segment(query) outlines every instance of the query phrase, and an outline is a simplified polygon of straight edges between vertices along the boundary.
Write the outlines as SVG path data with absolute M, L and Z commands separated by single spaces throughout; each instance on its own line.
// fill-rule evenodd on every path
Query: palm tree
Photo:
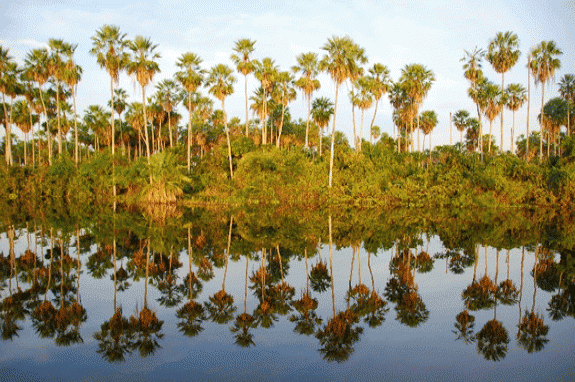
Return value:
M 329 98 L 325 97 L 321 97 L 314 100 L 312 107 L 311 113 L 314 121 L 319 129 L 319 155 L 322 156 L 322 142 L 323 130 L 329 123 L 330 118 L 334 113 L 334 105 Z
M 414 110 L 414 114 L 417 115 L 417 127 L 419 130 L 419 116 L 418 111 L 424 99 L 427 95 L 430 89 L 432 84 L 435 80 L 435 76 L 433 72 L 420 64 L 411 64 L 406 66 L 401 70 L 400 82 L 404 82 L 405 89 L 408 97 L 412 99 Z M 413 132 L 413 121 L 411 120 L 410 130 Z M 418 135 L 418 151 L 419 149 L 419 133 Z
M 227 117 L 225 111 L 225 98 L 234 92 L 233 85 L 236 80 L 232 73 L 232 69 L 223 64 L 219 64 L 213 67 L 212 67 L 208 74 L 208 78 L 206 80 L 206 86 L 209 86 L 209 93 L 215 96 L 222 104 L 222 109 L 224 117 L 224 126 L 226 134 L 228 149 L 228 154 L 230 170 L 230 178 L 233 178 L 233 170 L 231 146 L 229 131 L 227 124 Z
M 202 84 L 204 71 L 200 66 L 202 59 L 194 53 L 190 52 L 186 52 L 180 57 L 176 63 L 176 66 L 181 70 L 175 73 L 176 78 L 187 92 L 187 106 L 189 114 L 188 125 L 187 154 L 187 168 L 189 174 L 191 170 L 191 147 L 193 138 L 192 131 L 192 95 L 196 90 Z
M 93 46 L 89 53 L 96 56 L 98 64 L 101 68 L 105 68 L 110 76 L 110 96 L 111 108 L 114 112 L 114 84 L 118 84 L 120 72 L 125 69 L 128 63 L 128 55 L 123 51 L 129 46 L 129 42 L 126 38 L 126 33 L 121 33 L 118 26 L 105 24 L 101 27 L 92 38 L 93 42 Z M 111 118 L 112 154 L 115 154 L 115 144 L 114 140 L 115 134 L 115 127 L 113 113 Z
M 571 132 L 570 122 L 570 118 L 572 103 L 575 102 L 575 75 L 571 74 L 565 74 L 558 83 L 559 87 L 559 92 L 561 96 L 566 100 L 568 104 L 567 123 L 567 135 L 570 136 Z
M 145 139 L 148 161 L 149 162 L 151 153 L 150 152 L 147 124 L 147 115 L 145 89 L 155 74 L 160 71 L 158 64 L 155 60 L 160 59 L 160 54 L 154 51 L 158 45 L 152 44 L 151 40 L 140 35 L 137 35 L 134 40 L 129 43 L 129 48 L 132 50 L 133 54 L 127 65 L 127 71 L 129 75 L 135 75 L 136 79 L 142 88 L 142 98 L 144 123 L 143 126 L 145 133 Z
M 514 150 L 515 122 L 515 113 L 524 103 L 527 99 L 526 89 L 520 84 L 516 83 L 511 83 L 507 88 L 505 92 L 507 101 L 506 104 L 507 108 L 513 112 L 513 123 L 511 133 L 511 137 L 510 148 L 512 153 L 516 151 Z
M 469 111 L 465 110 L 459 110 L 454 114 L 453 119 L 453 123 L 456 127 L 457 129 L 460 133 L 460 140 L 461 148 L 463 148 L 463 133 L 468 126 L 468 121 L 470 117 Z
M 484 113 L 490 123 L 489 139 L 488 144 L 488 152 L 490 152 L 492 143 L 492 123 L 495 119 L 500 113 L 503 108 L 503 104 L 502 100 L 503 94 L 500 87 L 494 83 L 487 80 L 483 86 L 483 95 L 486 101 L 486 105 Z
M 554 78 L 555 70 L 559 69 L 561 65 L 558 57 L 563 52 L 559 49 L 554 41 L 543 41 L 531 50 L 529 55 L 531 58 L 529 65 L 531 72 L 534 76 L 536 85 L 541 83 L 542 92 L 541 93 L 541 113 L 542 117 L 540 123 L 542 128 L 544 125 L 544 93 L 545 85 L 548 84 L 550 79 Z M 542 160 L 543 151 L 542 144 L 542 133 L 543 129 L 541 128 L 540 150 L 539 155 L 540 163 Z
M 306 128 L 305 147 L 309 148 L 309 141 L 308 139 L 309 133 L 310 109 L 312 93 L 320 88 L 320 82 L 316 78 L 319 73 L 319 67 L 318 54 L 311 52 L 307 53 L 302 53 L 296 57 L 297 65 L 292 67 L 292 71 L 296 74 L 301 72 L 302 76 L 295 82 L 295 86 L 302 90 L 304 97 L 307 101 L 307 117 Z
M 383 95 L 388 92 L 390 88 L 391 82 L 389 75 L 389 69 L 384 64 L 377 63 L 367 71 L 370 73 L 370 78 L 372 79 L 371 86 L 369 90 L 375 99 L 376 104 L 375 105 L 374 115 L 371 122 L 370 127 L 370 142 L 373 142 L 373 128 L 375 120 L 377 114 L 378 106 L 380 100 Z
M 557 136 L 559 135 L 561 126 L 567 125 L 566 124 L 568 113 L 568 104 L 562 97 L 556 97 L 549 100 L 544 107 L 544 119 L 540 113 L 538 117 L 539 121 L 544 120 L 542 127 L 546 130 L 548 138 L 547 141 L 547 152 L 549 153 L 551 142 L 555 143 L 555 154 L 557 154 Z
M 30 106 L 27 100 L 20 100 L 15 102 L 11 111 L 13 115 L 14 122 L 18 127 L 24 134 L 25 139 L 24 144 L 24 164 L 27 165 L 27 148 L 28 134 L 32 128 L 33 125 L 38 121 L 38 117 L 36 114 L 32 114 Z
M 421 123 L 421 127 L 424 134 L 424 137 L 429 135 L 429 141 L 430 139 L 429 148 L 431 152 L 431 138 L 430 134 L 435 127 L 438 123 L 438 119 L 437 115 L 435 111 L 423 111 L 420 117 Z M 425 147 L 425 139 L 422 146 Z
M 6 108 L 5 95 L 9 95 L 13 94 L 16 95 L 17 76 L 17 64 L 13 61 L 13 57 L 9 55 L 9 49 L 3 49 L 0 45 L 0 91 L 2 94 L 2 99 L 5 123 L 4 123 L 6 131 L 5 134 L 5 157 L 7 165 L 12 165 L 11 140 L 11 122 L 8 120 L 12 118 L 12 112 L 8 113 Z
M 48 114 L 46 106 L 44 94 L 41 87 L 46 83 L 49 77 L 49 74 L 47 70 L 48 52 L 44 47 L 39 49 L 34 49 L 27 54 L 25 61 L 25 71 L 30 78 L 38 84 L 39 93 L 39 97 L 41 101 L 43 111 L 46 118 L 46 130 L 48 127 Z M 52 160 L 52 154 L 51 135 L 48 130 L 47 129 L 48 140 L 48 162 L 51 166 Z
M 56 91 L 57 124 L 58 150 L 59 156 L 62 152 L 62 138 L 61 115 L 60 107 L 61 103 L 60 97 L 61 83 L 64 79 L 64 65 L 63 56 L 68 54 L 72 49 L 72 45 L 60 39 L 53 39 L 53 38 L 48 41 L 49 50 L 48 71 L 55 85 Z
M 82 74 L 82 68 L 75 63 L 73 59 L 73 56 L 77 47 L 77 43 L 76 45 L 71 45 L 64 53 L 66 60 L 64 64 L 62 79 L 71 90 L 73 99 L 74 127 L 74 135 L 75 147 L 74 152 L 75 164 L 77 165 L 79 160 L 78 151 L 78 135 L 77 120 L 76 97 L 76 90 Z
M 245 135 L 248 136 L 248 127 L 249 123 L 248 108 L 247 83 L 247 75 L 251 73 L 255 70 L 257 61 L 250 59 L 250 55 L 254 50 L 255 41 L 248 39 L 240 39 L 235 42 L 234 50 L 236 53 L 232 54 L 230 58 L 234 63 L 238 72 L 243 74 L 244 76 L 245 104 L 246 114 Z
M 272 94 L 275 102 L 282 105 L 282 110 L 281 119 L 278 131 L 276 146 L 279 148 L 280 146 L 280 140 L 284 122 L 285 110 L 287 105 L 291 102 L 295 100 L 296 96 L 296 92 L 294 88 L 294 78 L 292 74 L 286 71 L 279 73 L 277 79 L 277 85 Z
M 266 57 L 260 62 L 256 61 L 255 77 L 260 81 L 263 92 L 263 111 L 264 119 L 262 119 L 262 143 L 267 144 L 267 122 L 266 118 L 270 113 L 268 110 L 268 97 L 272 91 L 278 76 L 278 67 L 273 59 Z
M 157 91 L 158 100 L 163 109 L 168 115 L 168 121 L 169 135 L 170 147 L 173 147 L 173 138 L 171 122 L 171 114 L 173 110 L 177 106 L 179 102 L 178 95 L 180 93 L 180 89 L 177 83 L 170 79 L 165 79 L 159 83 L 156 87 Z
M 505 32 L 498 32 L 495 37 L 489 41 L 488 52 L 486 58 L 490 62 L 497 73 L 501 73 L 502 77 L 501 86 L 501 90 L 505 89 L 504 82 L 504 74 L 512 68 L 517 62 L 520 56 L 518 36 L 514 33 L 509 31 Z M 501 149 L 503 149 L 503 109 L 501 109 Z
M 349 78 L 357 66 L 356 59 L 354 52 L 354 48 L 355 44 L 351 38 L 347 36 L 342 37 L 334 36 L 320 49 L 327 51 L 327 53 L 320 62 L 320 70 L 325 71 L 329 74 L 333 81 L 336 89 L 335 93 L 334 114 L 331 140 L 329 182 L 330 189 L 332 185 L 333 170 L 334 148 L 337 107 L 338 95 L 341 84 Z
M 370 108 L 373 102 L 373 97 L 371 93 L 371 90 L 373 86 L 373 81 L 370 77 L 364 76 L 357 80 L 354 87 L 357 93 L 353 92 L 352 95 L 353 98 L 352 101 L 354 105 L 361 109 L 360 135 L 356 140 L 356 148 L 360 153 L 363 139 L 363 130 L 364 114 L 365 110 Z M 371 136 L 371 130 L 370 133 Z
M 485 56 L 485 51 L 476 47 L 471 52 L 465 51 L 465 56 L 459 61 L 464 62 L 463 68 L 464 70 L 464 77 L 469 80 L 471 85 L 468 94 L 472 99 L 476 105 L 477 110 L 480 134 L 479 139 L 479 145 L 482 153 L 483 142 L 482 141 L 482 127 L 481 122 L 482 108 L 479 103 L 480 99 L 477 97 L 478 93 L 477 88 L 483 79 L 482 64 L 482 60 Z
M 477 83 L 472 87 L 468 88 L 468 94 L 472 99 L 476 105 L 481 114 L 485 113 L 486 109 L 488 105 L 488 100 L 487 85 L 493 84 L 484 77 L 480 77 Z M 479 147 L 482 160 L 483 158 L 483 131 L 482 124 L 480 116 L 478 119 L 479 127 Z

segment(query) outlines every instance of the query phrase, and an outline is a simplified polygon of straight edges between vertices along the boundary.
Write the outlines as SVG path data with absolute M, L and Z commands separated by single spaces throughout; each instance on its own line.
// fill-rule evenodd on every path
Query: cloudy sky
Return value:
M 355 1 L 305 0 L 279 1 L 192 1 L 188 0 L 136 1 L 128 0 L 106 1 L 38 1 L 27 0 L 11 1 L 1 0 L 0 5 L 0 44 L 21 64 L 30 49 L 46 45 L 48 38 L 61 38 L 68 42 L 77 44 L 76 61 L 85 70 L 78 91 L 78 109 L 83 110 L 90 104 L 106 105 L 109 98 L 109 77 L 89 53 L 95 31 L 105 24 L 116 24 L 130 39 L 139 34 L 149 38 L 158 45 L 160 72 L 154 78 L 154 83 L 174 75 L 176 59 L 183 53 L 190 51 L 201 55 L 205 69 L 221 62 L 233 66 L 229 58 L 235 41 L 241 38 L 256 40 L 254 58 L 272 57 L 283 71 L 294 65 L 298 54 L 310 51 L 323 55 L 321 48 L 329 37 L 347 35 L 366 50 L 370 66 L 377 62 L 388 65 L 393 80 L 398 80 L 402 67 L 414 63 L 422 64 L 434 72 L 436 79 L 420 110 L 435 110 L 439 117 L 439 124 L 433 134 L 433 144 L 449 143 L 449 113 L 464 108 L 473 113 L 474 105 L 467 96 L 468 84 L 463 76 L 461 59 L 465 51 L 477 47 L 486 49 L 490 38 L 500 31 L 512 31 L 518 35 L 522 54 L 517 65 L 505 76 L 505 83 L 518 82 L 527 85 L 526 52 L 543 40 L 554 40 L 563 51 L 561 68 L 556 76 L 557 82 L 564 73 L 575 73 L 575 2 L 571 0 L 465 0 L 391 1 L 359 0 Z M 243 76 L 237 76 L 236 91 L 226 102 L 226 110 L 230 116 L 244 117 Z M 337 128 L 352 136 L 351 110 L 347 97 L 340 97 Z M 392 133 L 391 108 L 385 96 L 375 122 L 385 132 Z M 120 84 L 131 96 L 131 101 L 140 100 L 141 94 L 133 79 L 123 74 Z M 315 96 L 328 96 L 333 100 L 335 90 L 328 76 L 322 74 L 319 78 L 322 86 Z M 293 118 L 305 117 L 305 104 L 299 96 L 290 107 Z M 540 105 L 540 88 L 532 88 L 532 127 L 536 121 L 536 110 Z M 517 133 L 525 132 L 526 107 L 517 112 Z M 490 79 L 500 84 L 501 78 L 485 61 L 483 70 Z M 508 148 L 511 114 L 508 110 L 505 115 L 506 137 L 504 147 Z M 557 94 L 556 86 L 552 85 L 546 91 L 546 99 Z M 258 85 L 253 77 L 248 77 L 248 93 Z M 498 132 L 499 124 L 497 120 L 494 125 Z M 454 132 L 453 140 L 460 136 Z

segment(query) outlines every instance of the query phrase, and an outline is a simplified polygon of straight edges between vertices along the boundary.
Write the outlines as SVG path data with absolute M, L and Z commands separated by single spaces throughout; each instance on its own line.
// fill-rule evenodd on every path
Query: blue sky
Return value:
M 241 38 L 256 40 L 254 58 L 272 57 L 283 71 L 294 65 L 297 54 L 310 51 L 323 55 L 321 48 L 329 37 L 348 35 L 367 52 L 370 67 L 377 61 L 388 66 L 393 80 L 398 80 L 402 67 L 414 63 L 422 64 L 435 73 L 436 79 L 420 110 L 436 110 L 440 121 L 432 136 L 433 144 L 449 143 L 449 113 L 462 108 L 474 113 L 474 105 L 467 96 L 468 83 L 463 77 L 461 58 L 476 46 L 486 49 L 489 41 L 499 31 L 513 31 L 518 35 L 522 54 L 517 65 L 505 74 L 505 83 L 518 82 L 527 85 L 526 52 L 542 40 L 554 40 L 563 51 L 561 68 L 556 75 L 557 82 L 564 73 L 575 73 L 575 3 L 571 0 L 547 1 L 543 0 L 425 1 L 312 1 L 308 0 L 280 1 L 190 1 L 173 0 L 153 1 L 21 1 L 0 2 L 0 42 L 20 64 L 29 50 L 44 45 L 49 38 L 60 38 L 77 45 L 76 62 L 85 69 L 78 91 L 78 108 L 80 113 L 90 104 L 107 104 L 109 97 L 109 77 L 89 53 L 95 31 L 105 24 L 115 24 L 132 39 L 139 34 L 149 38 L 158 45 L 160 72 L 154 78 L 154 83 L 174 75 L 176 59 L 184 52 L 191 51 L 201 55 L 205 69 L 221 62 L 233 66 L 229 58 L 235 41 Z M 227 115 L 244 118 L 243 76 L 237 76 L 236 91 L 226 101 Z M 351 111 L 348 98 L 339 96 L 337 127 L 350 137 L 352 132 Z M 392 134 L 391 108 L 384 96 L 375 122 L 385 132 Z M 141 94 L 133 79 L 123 74 L 119 85 L 127 90 L 133 101 L 141 99 Z M 322 87 L 315 95 L 333 98 L 335 90 L 329 77 L 323 75 L 319 77 Z M 532 87 L 531 125 L 536 126 L 536 111 L 540 106 L 540 88 Z M 300 95 L 290 106 L 292 116 L 305 118 L 305 105 Z M 525 130 L 526 112 L 525 106 L 516 115 L 517 133 L 521 134 Z M 508 148 L 512 113 L 506 110 L 504 147 Z M 493 81 L 500 84 L 501 78 L 485 61 L 484 72 Z M 248 79 L 248 93 L 257 87 L 257 81 L 251 75 Z M 555 85 L 546 89 L 546 100 L 558 93 Z M 499 121 L 495 121 L 494 131 L 499 132 Z M 453 133 L 454 142 L 459 139 L 459 133 Z

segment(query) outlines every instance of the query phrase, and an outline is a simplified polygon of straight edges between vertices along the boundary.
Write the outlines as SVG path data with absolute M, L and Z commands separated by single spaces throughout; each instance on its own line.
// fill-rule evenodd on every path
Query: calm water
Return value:
M 170 225 L 152 223 L 139 228 L 110 229 L 109 222 L 77 230 L 40 221 L 16 224 L 4 223 L 0 237 L 1 253 L 2 341 L 0 345 L 0 380 L 381 380 L 391 378 L 401 380 L 574 380 L 575 371 L 575 289 L 571 249 L 561 250 L 543 244 L 500 247 L 467 239 L 461 248 L 446 249 L 440 237 L 415 228 L 374 244 L 372 238 L 351 234 L 353 223 L 340 218 L 333 223 L 331 260 L 328 219 L 319 231 L 306 234 L 295 225 L 288 230 L 246 227 L 238 216 L 230 223 L 230 216 L 203 223 L 176 221 Z

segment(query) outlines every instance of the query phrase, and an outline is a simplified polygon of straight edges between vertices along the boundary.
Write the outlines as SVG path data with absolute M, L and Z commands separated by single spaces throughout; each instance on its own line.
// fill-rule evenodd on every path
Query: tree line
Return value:
M 230 179 L 234 174 L 232 140 L 245 133 L 256 145 L 299 146 L 322 153 L 324 129 L 331 123 L 329 181 L 332 185 L 338 99 L 341 85 L 347 84 L 352 108 L 353 148 L 359 154 L 362 150 L 366 112 L 373 106 L 373 116 L 367 116 L 370 142 L 382 135 L 379 127 L 374 124 L 381 98 L 387 94 L 393 110 L 394 140 L 397 151 L 421 151 L 421 132 L 428 138 L 439 120 L 434 110 L 419 111 L 435 80 L 433 71 L 420 64 L 406 64 L 397 81 L 391 80 L 388 67 L 379 62 L 369 66 L 365 50 L 347 36 L 332 36 L 322 47 L 323 57 L 311 51 L 296 56 L 296 65 L 283 71 L 270 56 L 260 60 L 253 58 L 256 42 L 247 38 L 235 41 L 231 58 L 238 74 L 244 75 L 245 124 L 237 117 L 228 118 L 225 108 L 225 100 L 234 93 L 236 80 L 233 69 L 223 63 L 206 70 L 202 65 L 202 58 L 192 52 L 185 52 L 177 60 L 175 77 L 158 82 L 151 97 L 147 92 L 156 74 L 160 71 L 158 45 L 140 34 L 131 41 L 116 25 L 103 25 L 93 36 L 91 53 L 110 78 L 110 99 L 107 106 L 89 105 L 80 119 L 76 106 L 77 86 L 82 77 L 82 68 L 73 57 L 78 46 L 59 39 L 49 39 L 47 48 L 31 49 L 22 65 L 17 64 L 7 49 L 0 47 L 0 91 L 3 97 L 0 121 L 6 130 L 3 148 L 7 165 L 14 164 L 12 145 L 14 124 L 25 134 L 19 163 L 29 164 L 28 135 L 36 129 L 31 150 L 32 163 L 52 163 L 55 139 L 57 143 L 57 156 L 69 151 L 76 164 L 94 152 L 108 148 L 114 156 L 117 148 L 129 160 L 145 156 L 149 165 L 152 154 L 171 148 L 184 147 L 189 174 L 195 157 L 201 157 L 226 140 Z M 468 95 L 477 107 L 477 119 L 466 110 L 456 111 L 450 121 L 460 133 L 459 148 L 471 152 L 504 152 L 504 147 L 496 148 L 492 123 L 500 116 L 500 143 L 504 135 L 504 109 L 512 111 L 513 123 L 509 150 L 529 160 L 538 155 L 541 162 L 544 155 L 560 154 L 561 139 L 571 135 L 575 93 L 575 77 L 571 74 L 564 75 L 559 82 L 559 95 L 545 103 L 544 87 L 551 83 L 560 65 L 561 51 L 554 41 L 543 41 L 531 49 L 527 56 L 528 87 L 515 83 L 505 86 L 505 74 L 520 61 L 519 37 L 511 32 L 498 32 L 485 50 L 476 47 L 462 58 L 464 75 L 469 82 Z M 531 79 L 543 89 L 539 116 L 540 132 L 531 131 L 527 117 L 526 135 L 515 141 L 515 114 L 526 102 L 529 115 Z M 132 76 L 141 87 L 141 102 L 127 103 L 128 92 L 116 86 L 122 73 Z M 321 86 L 317 76 L 324 71 L 335 84 L 334 102 L 327 97 L 314 98 L 314 94 Z M 297 98 L 298 89 L 308 105 L 305 119 L 293 120 L 288 105 Z M 501 76 L 501 87 L 486 77 L 481 68 L 485 58 Z M 253 74 L 261 85 L 248 97 L 246 78 Z M 220 102 L 221 109 L 215 109 L 213 100 L 200 92 L 202 88 Z M 181 105 L 187 110 L 187 126 L 181 124 L 183 117 L 177 109 Z M 483 117 L 489 122 L 489 134 L 484 134 Z M 257 118 L 250 120 L 250 110 Z M 73 150 L 67 146 L 73 140 Z

